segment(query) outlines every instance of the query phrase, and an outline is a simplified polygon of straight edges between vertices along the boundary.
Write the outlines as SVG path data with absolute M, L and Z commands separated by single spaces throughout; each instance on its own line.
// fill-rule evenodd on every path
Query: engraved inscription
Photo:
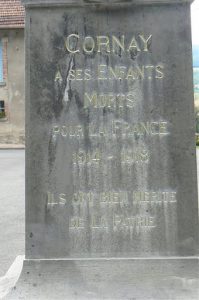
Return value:
M 71 239 L 76 242 L 79 236 L 83 236 L 91 231 L 93 240 L 100 235 L 105 240 L 110 233 L 116 238 L 129 235 L 134 238 L 134 234 L 146 233 L 153 234 L 162 221 L 162 216 L 166 209 L 175 211 L 177 200 L 177 191 L 173 188 L 159 186 L 153 187 L 147 182 L 154 159 L 153 146 L 164 146 L 169 140 L 168 136 L 172 133 L 172 124 L 162 116 L 158 101 L 151 101 L 151 86 L 155 85 L 160 93 L 164 80 L 167 75 L 167 66 L 160 61 L 156 61 L 152 55 L 152 34 L 112 35 L 103 34 L 95 36 L 90 35 L 82 36 L 77 32 L 64 36 L 64 51 L 67 56 L 67 64 L 65 69 L 60 65 L 56 65 L 54 78 L 58 101 L 62 100 L 64 114 L 59 118 L 54 118 L 54 123 L 50 129 L 50 134 L 54 145 L 61 145 L 60 150 L 70 153 L 66 160 L 71 169 L 71 186 L 67 188 L 63 181 L 55 186 L 49 186 L 46 199 L 46 208 L 48 212 L 53 214 L 59 211 L 67 211 L 66 217 Z M 63 163 L 63 174 L 67 174 Z M 143 87 L 148 87 L 144 91 Z
M 98 149 L 95 150 L 97 151 L 90 152 L 86 152 L 82 149 L 80 149 L 77 153 L 73 153 L 73 163 L 74 165 L 78 164 L 80 165 L 101 163 L 103 161 L 113 161 L 117 158 L 116 157 L 110 153 L 108 156 L 105 156 L 103 152 L 102 152 Z M 149 161 L 150 156 L 149 152 L 145 149 L 141 149 L 141 148 L 134 150 L 129 149 L 125 147 L 124 146 L 121 152 L 121 163 L 124 164 L 132 164 L 137 163 L 135 164 L 144 163 L 148 163 Z
M 118 37 L 114 35 L 110 36 L 103 35 L 94 37 L 89 36 L 83 37 L 76 33 L 72 33 L 65 38 L 65 47 L 69 53 L 77 54 L 82 52 L 86 54 L 91 55 L 94 51 L 100 53 L 110 53 L 114 54 L 119 52 L 118 51 L 126 53 L 137 52 L 148 52 L 152 41 L 152 35 L 145 36 L 140 34 L 127 39 L 124 34 L 120 36 L 122 37 Z
M 155 65 L 133 65 L 128 67 L 123 65 L 116 65 L 114 68 L 103 64 L 95 66 L 92 70 L 88 68 L 84 69 L 83 68 L 73 69 L 69 69 L 68 80 L 77 82 L 82 81 L 95 81 L 93 80 L 106 81 L 104 80 L 112 81 L 114 80 L 131 82 L 137 80 L 143 80 L 147 79 L 149 80 L 153 78 L 156 79 L 164 79 L 164 66 L 162 63 Z M 59 78 L 58 74 L 61 72 L 57 71 L 55 78 L 55 82 Z
M 129 216 L 127 217 L 123 215 L 114 215 L 113 224 L 114 231 L 115 230 L 119 228 L 125 228 L 127 229 L 131 227 L 145 227 L 152 228 L 156 227 L 154 217 L 148 216 Z
M 113 227 L 113 231 L 127 230 L 131 229 L 135 229 L 138 231 L 142 230 L 140 229 L 149 230 L 155 228 L 156 226 L 154 217 L 150 216 L 139 215 L 131 216 L 118 215 L 114 214 L 111 219 L 111 221 L 107 219 L 104 217 L 99 217 L 95 215 L 91 215 L 90 222 L 90 228 L 94 230 L 100 230 L 98 229 L 108 230 L 110 226 L 112 229 Z M 75 216 L 70 219 L 70 223 L 69 228 L 70 230 L 79 229 L 84 229 L 86 225 L 86 220 L 83 219 L 79 217 Z M 111 227 L 109 224 L 111 222 Z
M 176 196 L 176 192 L 164 191 L 157 191 L 159 192 L 151 191 L 134 191 L 133 194 L 133 198 L 134 198 L 136 202 L 141 203 L 141 202 L 148 203 L 176 203 L 177 201 Z
M 112 93 L 106 94 L 97 94 L 96 90 L 91 93 L 88 93 L 88 92 L 84 94 L 84 108 L 90 107 L 91 106 L 95 108 L 102 108 L 106 107 L 108 108 L 112 108 L 117 109 L 115 108 L 120 108 L 120 109 L 125 107 L 129 108 L 133 108 L 135 105 L 136 100 L 135 99 L 132 93 L 124 94 L 118 94 L 116 95 Z
M 90 123 L 88 127 L 88 134 L 90 138 L 101 138 L 106 137 L 114 139 L 118 136 L 122 137 L 123 139 L 132 138 L 139 136 L 165 136 L 169 134 L 169 126 L 168 122 L 161 121 L 157 122 L 142 122 L 131 124 L 124 121 L 115 120 L 110 124 L 110 128 L 109 132 L 103 125 L 96 127 L 96 123 Z M 52 129 L 52 135 L 55 137 L 60 136 L 64 138 L 77 139 L 84 139 L 85 137 L 84 130 L 83 126 L 79 125 L 69 125 L 66 124 L 62 125 L 54 125 Z
M 100 204 L 102 207 L 106 206 L 113 207 L 117 205 L 123 207 L 131 203 L 136 206 L 139 205 L 149 204 L 153 206 L 160 205 L 167 203 L 174 204 L 178 201 L 176 197 L 177 193 L 174 191 L 132 191 L 134 192 L 126 191 L 107 191 L 99 193 L 91 192 L 93 191 L 87 192 L 79 191 L 76 192 L 69 198 L 66 193 L 55 193 L 47 192 L 47 206 L 50 207 L 57 205 L 63 206 L 68 202 L 75 206 L 80 205 L 85 207 L 88 203 L 91 207 L 96 202 Z

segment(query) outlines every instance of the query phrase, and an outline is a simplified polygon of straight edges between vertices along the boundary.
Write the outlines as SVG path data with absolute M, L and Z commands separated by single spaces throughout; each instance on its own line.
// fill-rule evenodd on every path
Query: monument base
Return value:
M 134 300 L 157 300 L 199 300 L 199 276 L 198 259 L 189 257 L 179 258 L 173 258 L 147 259 L 102 259 L 57 260 L 24 260 L 23 269 L 19 280 L 17 284 L 5 299 L 10 300 L 26 299 L 33 300 L 53 300 L 58 299 L 62 300 L 105 299 L 113 300 L 117 299 Z

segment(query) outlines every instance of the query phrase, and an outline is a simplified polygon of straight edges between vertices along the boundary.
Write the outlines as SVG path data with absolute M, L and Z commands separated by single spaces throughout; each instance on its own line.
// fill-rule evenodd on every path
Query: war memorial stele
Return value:
M 198 213 L 193 92 L 190 10 L 191 1 L 151 0 L 103 1 L 59 0 L 23 0 L 26 10 L 26 251 L 22 273 L 16 286 L 6 299 L 79 299 L 194 300 L 198 299 Z

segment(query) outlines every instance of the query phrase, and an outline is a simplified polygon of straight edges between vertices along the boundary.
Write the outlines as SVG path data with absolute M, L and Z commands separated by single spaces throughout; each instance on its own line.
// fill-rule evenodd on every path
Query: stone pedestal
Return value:
M 198 277 L 197 251 L 198 247 L 198 222 L 193 97 L 190 21 L 190 1 L 91 1 L 23 0 L 26 7 L 26 233 L 26 258 L 20 280 L 10 299 L 186 299 L 198 299 L 197 281 Z
M 48 300 L 65 299 L 69 300 L 84 299 L 98 299 L 119 300 L 124 299 L 149 300 L 198 300 L 198 260 L 190 258 L 178 259 L 174 258 L 166 259 L 120 259 L 114 260 L 110 259 L 94 260 L 45 260 L 25 261 L 23 271 L 20 279 L 16 287 L 6 300 L 25 299 L 35 300 L 36 299 Z

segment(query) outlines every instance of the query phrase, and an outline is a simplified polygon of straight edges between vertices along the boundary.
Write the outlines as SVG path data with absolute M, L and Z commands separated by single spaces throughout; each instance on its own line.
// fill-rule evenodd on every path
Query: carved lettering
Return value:
M 65 42 L 65 46 L 67 50 L 71 53 L 77 53 L 81 51 L 78 49 L 76 49 L 76 45 L 77 45 L 79 39 L 79 35 L 75 34 L 71 34 L 66 38 Z
M 135 202 L 142 203 L 140 202 L 149 203 L 160 203 L 158 204 L 165 203 L 176 203 L 177 201 L 176 196 L 176 192 L 171 191 L 134 191 L 133 194 L 133 198 Z
M 120 109 L 125 107 L 129 108 L 133 108 L 135 104 L 135 99 L 132 93 L 124 94 L 116 94 L 116 95 L 112 93 L 106 94 L 97 94 L 96 90 L 91 93 L 85 93 L 84 96 L 84 108 L 90 107 L 91 106 L 95 108 L 102 108 L 106 107 L 108 108 L 112 108 L 117 109 L 115 108 L 120 108 Z
M 72 33 L 65 38 L 65 47 L 68 52 L 74 54 L 82 52 L 89 55 L 94 52 L 103 53 L 117 53 L 117 49 L 125 53 L 129 53 L 137 51 L 138 52 L 148 52 L 152 41 L 152 36 L 151 34 L 147 36 L 141 35 L 133 36 L 130 38 L 125 37 L 125 34 L 118 37 L 114 35 L 111 36 L 101 35 L 94 37 L 89 36 L 83 37 L 76 33 Z
M 114 215 L 113 222 L 113 226 L 114 230 L 117 229 L 121 228 L 140 227 L 149 227 L 153 228 L 156 227 L 154 217 L 148 216 L 130 216 L 126 217 L 125 215 Z
M 102 64 L 98 65 L 92 70 L 88 68 L 84 69 L 83 68 L 77 69 L 73 69 L 69 70 L 68 80 L 73 81 L 91 81 L 98 80 L 100 81 L 107 80 L 111 81 L 116 80 L 131 82 L 136 80 L 140 80 L 163 79 L 164 77 L 164 68 L 163 64 L 153 65 L 135 65 L 131 66 L 117 65 L 113 67 Z M 60 76 L 56 75 L 57 80 Z
M 133 124 L 130 124 L 126 122 L 117 121 L 113 121 L 112 124 L 112 133 L 115 134 L 120 134 L 125 137 L 134 136 L 140 136 L 145 135 L 143 136 L 167 135 L 169 134 L 168 127 L 168 123 L 163 121 L 157 122 L 141 122 Z
M 102 153 L 98 150 L 95 151 L 91 153 L 92 152 L 85 152 L 85 151 L 80 149 L 78 152 L 79 153 L 73 153 L 73 163 L 76 164 L 84 164 L 99 163 L 102 159 Z
M 102 126 L 96 127 L 94 123 L 90 123 L 88 129 L 89 129 L 88 134 L 90 138 L 101 138 L 106 137 L 110 139 L 115 139 L 118 135 L 123 139 L 129 138 L 133 138 L 137 136 L 149 136 L 153 137 L 160 136 L 160 137 L 169 135 L 169 126 L 168 122 L 162 121 L 142 122 L 131 124 L 124 121 L 112 121 L 111 126 L 111 130 L 108 130 Z M 54 125 L 52 129 L 52 136 L 55 137 L 60 136 L 64 138 L 68 138 L 71 139 L 75 138 L 77 139 L 81 139 L 85 138 L 84 130 L 83 126 L 79 125 L 69 125 Z M 86 97 L 88 97 L 85 105 L 89 106 L 93 106 L 95 108 L 102 108 L 106 106 L 100 106 L 103 102 L 98 102 L 98 98 L 93 95 L 89 96 L 87 93 Z M 129 94 L 123 97 L 126 99 L 126 101 L 129 96 L 129 100 L 134 100 L 134 95 Z
M 92 191 L 88 192 L 80 191 L 75 192 L 71 197 L 67 197 L 66 193 L 55 193 L 47 192 L 47 205 L 50 206 L 61 205 L 66 205 L 67 201 L 74 205 L 84 205 L 88 204 L 93 205 L 94 202 L 100 203 L 102 206 L 107 205 L 113 207 L 116 205 L 123 205 L 121 206 L 127 205 L 131 202 L 136 205 L 139 204 L 143 204 L 148 203 L 152 205 L 159 204 L 168 203 L 175 204 L 177 201 L 177 192 L 175 191 L 143 191 L 137 190 L 139 191 L 116 191 L 113 190 L 109 191 L 105 191 L 100 193 L 96 193 Z M 132 194 L 132 199 L 131 197 Z
M 70 219 L 69 228 L 70 229 L 83 229 L 84 227 L 84 220 L 82 218 L 76 217 L 74 217 Z

